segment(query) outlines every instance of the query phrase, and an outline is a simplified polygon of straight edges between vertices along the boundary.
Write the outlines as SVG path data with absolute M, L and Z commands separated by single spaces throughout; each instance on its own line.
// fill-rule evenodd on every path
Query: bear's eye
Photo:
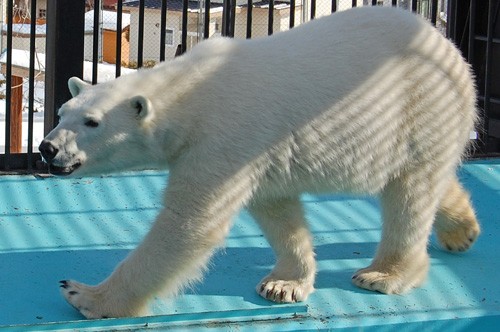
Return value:
M 99 123 L 94 120 L 93 120 L 90 119 L 85 122 L 85 126 L 94 128 L 99 126 Z

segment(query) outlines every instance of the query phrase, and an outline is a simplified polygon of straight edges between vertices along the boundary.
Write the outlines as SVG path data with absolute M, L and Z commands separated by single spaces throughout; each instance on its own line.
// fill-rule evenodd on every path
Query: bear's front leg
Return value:
M 264 202 L 254 202 L 250 205 L 249 210 L 259 224 L 277 256 L 277 262 L 272 272 L 257 285 L 256 290 L 261 296 L 269 300 L 280 303 L 300 302 L 305 300 L 314 289 L 314 283 L 316 268 L 311 235 L 305 221 L 301 203 L 298 197 Z
M 191 281 L 201 278 L 201 272 L 216 246 L 220 243 L 225 235 L 224 229 L 228 229 L 229 219 L 224 220 L 226 225 L 217 226 L 217 236 L 203 236 L 204 231 L 211 222 L 187 215 L 189 222 L 182 216 L 167 209 L 160 213 L 152 228 L 143 241 L 125 260 L 121 262 L 111 275 L 101 283 L 95 286 L 91 286 L 68 280 L 61 281 L 61 291 L 67 301 L 87 318 L 125 317 L 145 315 L 147 311 L 146 307 L 151 297 L 159 293 L 170 295 L 177 293 L 180 288 Z
M 62 293 L 68 302 L 88 318 L 118 317 L 143 315 L 147 312 L 145 308 L 151 298 L 159 293 L 163 295 L 174 295 L 185 285 L 200 278 L 205 265 L 216 247 L 221 244 L 229 229 L 231 219 L 243 203 L 233 196 L 210 193 L 200 187 L 192 188 L 188 182 L 175 179 L 175 174 L 171 172 L 171 181 L 166 196 L 166 207 L 159 215 L 152 228 L 143 241 L 115 270 L 106 280 L 96 286 L 88 286 L 72 281 L 62 281 Z

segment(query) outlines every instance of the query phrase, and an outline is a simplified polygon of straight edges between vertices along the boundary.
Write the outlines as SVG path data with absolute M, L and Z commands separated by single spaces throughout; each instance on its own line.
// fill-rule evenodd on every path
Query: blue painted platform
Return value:
M 85 321 L 59 294 L 58 280 L 70 278 L 92 284 L 100 281 L 140 242 L 161 206 L 161 192 L 167 180 L 167 173 L 153 171 L 121 174 L 109 177 L 76 179 L 38 178 L 31 176 L 0 176 L 0 330 L 17 331 L 78 330 L 136 330 L 149 329 L 198 330 L 202 327 L 223 330 L 254 331 L 258 329 L 281 331 L 335 329 L 358 331 L 428 330 L 443 331 L 500 331 L 500 159 L 467 162 L 460 170 L 460 177 L 471 193 L 482 227 L 482 235 L 472 250 L 463 254 L 451 254 L 440 250 L 434 238 L 430 244 L 431 268 L 428 280 L 422 287 L 402 296 L 383 295 L 362 290 L 352 285 L 350 279 L 353 272 L 369 264 L 380 236 L 379 203 L 374 199 L 331 196 L 304 196 L 303 200 L 314 235 L 319 269 L 315 291 L 305 303 L 278 305 L 263 300 L 254 292 L 254 287 L 273 265 L 273 253 L 259 230 L 246 212 L 240 213 L 226 242 L 226 247 L 215 256 L 204 282 L 175 299 L 156 299 L 153 305 L 154 317 Z

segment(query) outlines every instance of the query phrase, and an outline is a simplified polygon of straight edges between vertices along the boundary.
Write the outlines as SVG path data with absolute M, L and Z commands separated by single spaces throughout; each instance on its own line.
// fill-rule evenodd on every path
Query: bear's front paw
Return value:
M 119 317 L 125 317 L 136 316 L 145 314 L 143 306 L 138 304 L 140 302 L 133 301 L 124 294 L 120 294 L 110 291 L 109 285 L 103 284 L 96 286 L 90 286 L 69 280 L 64 280 L 60 282 L 61 291 L 67 302 L 79 311 L 83 315 L 87 318 L 92 319 Z M 121 298 L 115 295 L 121 295 Z
M 291 303 L 304 301 L 314 289 L 312 284 L 303 281 L 291 280 L 284 280 L 264 279 L 257 287 L 257 292 L 264 298 L 279 303 Z
M 88 286 L 77 282 L 66 280 L 60 281 L 61 292 L 67 301 L 71 305 L 87 318 L 106 318 L 110 317 L 110 313 L 103 311 L 102 305 L 104 301 L 97 287 L 93 286 Z

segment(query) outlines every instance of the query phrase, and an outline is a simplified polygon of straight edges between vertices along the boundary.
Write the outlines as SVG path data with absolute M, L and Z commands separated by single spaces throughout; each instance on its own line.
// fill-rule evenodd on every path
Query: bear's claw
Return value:
M 307 297 L 313 290 L 313 286 L 306 282 L 295 280 L 278 280 L 268 279 L 261 282 L 257 288 L 257 292 L 264 298 L 277 303 L 292 303 L 304 301 Z

